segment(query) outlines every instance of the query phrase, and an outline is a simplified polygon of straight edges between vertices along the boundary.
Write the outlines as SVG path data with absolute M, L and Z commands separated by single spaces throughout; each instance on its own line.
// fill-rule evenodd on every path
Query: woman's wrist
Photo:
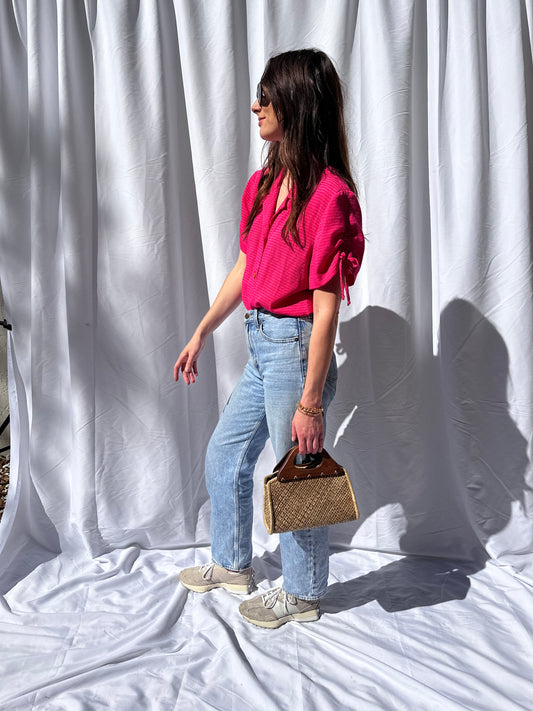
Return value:
M 303 414 L 310 417 L 317 417 L 323 415 L 323 408 L 321 405 L 319 406 L 310 407 L 303 405 L 301 401 L 299 401 L 297 406 L 297 410 Z
M 301 396 L 300 401 L 303 406 L 307 408 L 318 408 L 322 406 L 322 390 L 319 391 L 317 387 L 312 390 L 308 390 L 304 389 Z

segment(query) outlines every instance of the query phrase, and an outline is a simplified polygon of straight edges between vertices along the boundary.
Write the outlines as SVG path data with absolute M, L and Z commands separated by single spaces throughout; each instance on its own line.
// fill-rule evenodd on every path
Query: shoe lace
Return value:
M 210 562 L 201 566 L 200 571 L 202 575 L 203 578 L 207 580 L 207 579 L 211 578 L 213 570 L 214 570 L 215 564 L 214 562 Z
M 276 587 L 269 590 L 262 595 L 262 600 L 264 607 L 269 609 L 273 608 L 277 601 L 280 595 L 283 591 L 282 587 Z

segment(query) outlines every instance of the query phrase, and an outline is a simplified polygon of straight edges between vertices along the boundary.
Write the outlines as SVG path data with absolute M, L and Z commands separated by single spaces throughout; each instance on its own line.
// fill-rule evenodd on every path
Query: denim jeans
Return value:
M 241 378 L 230 397 L 209 443 L 206 458 L 206 482 L 212 505 L 211 524 L 212 559 L 218 564 L 228 569 L 238 571 L 250 567 L 252 559 L 253 489 L 253 475 L 256 462 L 269 436 L 278 462 L 292 445 L 291 423 L 306 380 L 312 317 L 279 317 L 254 309 L 244 317 L 248 342 L 249 358 Z M 327 528 L 317 528 L 280 534 L 280 543 L 284 589 L 299 598 L 316 599 L 323 595 L 327 586 L 329 549 Z M 333 354 L 327 375 L 322 402 L 325 410 L 334 397 L 337 377 L 337 365 Z

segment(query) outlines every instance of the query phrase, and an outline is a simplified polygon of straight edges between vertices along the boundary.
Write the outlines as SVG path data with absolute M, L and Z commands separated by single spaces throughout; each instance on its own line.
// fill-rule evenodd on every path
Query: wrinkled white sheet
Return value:
M 176 709 L 436 709 L 508 710 L 532 708 L 533 530 L 532 516 L 533 322 L 529 120 L 532 110 L 532 1 L 297 0 L 159 0 L 6 0 L 0 4 L 0 275 L 8 319 L 13 479 L 0 532 L 0 708 L 8 710 Z M 202 355 L 199 383 L 189 390 L 171 380 L 173 363 L 237 256 L 240 196 L 248 175 L 261 164 L 261 142 L 248 106 L 265 62 L 271 53 L 302 46 L 320 46 L 334 58 L 347 89 L 347 120 L 368 248 L 349 308 L 343 304 L 338 335 L 339 388 L 328 418 L 328 444 L 351 473 L 362 513 L 360 522 L 332 528 L 331 581 L 320 622 L 264 632 L 239 619 L 237 598 L 222 589 L 199 597 L 176 584 L 179 568 L 209 560 L 209 506 L 202 473 L 205 444 L 246 358 L 239 310 L 221 327 Z M 280 580 L 277 540 L 267 535 L 258 514 L 254 535 L 256 576 L 262 589 Z M 257 466 L 256 509 L 260 509 L 262 475 L 274 464 L 268 448 Z

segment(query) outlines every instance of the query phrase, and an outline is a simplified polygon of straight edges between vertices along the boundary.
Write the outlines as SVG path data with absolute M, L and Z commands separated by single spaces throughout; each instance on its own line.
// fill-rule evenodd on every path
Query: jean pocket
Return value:
M 268 341 L 274 343 L 292 343 L 299 341 L 299 335 L 298 320 L 294 318 L 285 318 L 267 317 L 261 322 L 259 330 L 263 338 Z

